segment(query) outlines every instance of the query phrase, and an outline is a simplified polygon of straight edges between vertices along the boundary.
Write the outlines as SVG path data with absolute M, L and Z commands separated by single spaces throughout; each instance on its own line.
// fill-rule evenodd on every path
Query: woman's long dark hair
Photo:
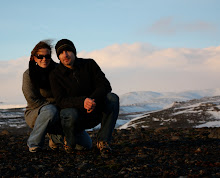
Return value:
M 51 55 L 52 44 L 51 46 L 51 40 L 43 40 L 45 41 L 40 41 L 34 48 L 31 53 L 29 64 L 29 74 L 31 81 L 35 87 L 39 88 L 43 88 L 48 89 L 50 88 L 49 79 L 49 75 L 50 71 L 54 69 L 56 65 L 56 63 L 51 59 L 49 66 L 46 68 L 42 68 L 38 66 L 34 60 L 34 56 L 36 55 L 39 50 L 40 49 L 45 48 L 49 50 Z

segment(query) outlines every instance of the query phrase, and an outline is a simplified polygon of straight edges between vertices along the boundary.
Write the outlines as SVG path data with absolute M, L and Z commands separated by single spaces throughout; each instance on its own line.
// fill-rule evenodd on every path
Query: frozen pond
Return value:
M 21 128 L 27 126 L 24 119 L 24 110 L 26 109 L 22 108 L 18 108 L 14 109 L 0 109 L 0 129 L 3 128 L 8 127 L 12 127 Z

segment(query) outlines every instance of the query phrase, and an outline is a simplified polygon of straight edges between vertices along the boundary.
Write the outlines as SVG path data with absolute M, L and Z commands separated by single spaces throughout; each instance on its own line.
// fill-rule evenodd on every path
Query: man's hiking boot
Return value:
M 65 148 L 66 153 L 73 153 L 73 149 L 70 147 L 66 145 L 64 145 L 64 150 Z
M 73 149 L 69 146 L 68 147 L 67 142 L 64 136 L 64 148 L 67 154 L 68 153 L 73 153 Z
M 112 150 L 107 142 L 102 141 L 98 141 L 97 143 L 97 147 L 100 151 L 102 157 L 104 158 L 108 158 L 112 151 Z

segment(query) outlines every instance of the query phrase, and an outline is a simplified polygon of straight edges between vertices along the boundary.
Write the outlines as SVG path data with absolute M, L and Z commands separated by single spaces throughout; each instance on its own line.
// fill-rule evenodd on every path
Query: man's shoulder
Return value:
M 92 65 L 96 64 L 95 60 L 90 58 L 77 58 L 77 65 Z
M 50 75 L 60 75 L 58 74 L 63 73 L 63 68 L 61 64 L 57 64 L 54 70 L 52 70 Z
M 52 71 L 59 72 L 64 70 L 63 64 L 62 66 L 62 63 L 59 63 L 55 66 L 57 67 Z
M 77 58 L 77 61 L 83 63 L 87 63 L 95 61 L 94 60 L 90 58 Z

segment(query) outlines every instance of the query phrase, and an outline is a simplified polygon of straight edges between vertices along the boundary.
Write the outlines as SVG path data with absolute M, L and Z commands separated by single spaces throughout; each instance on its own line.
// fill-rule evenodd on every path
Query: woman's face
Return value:
M 34 57 L 34 59 L 38 66 L 40 66 L 42 68 L 47 68 L 49 66 L 51 59 L 51 57 L 50 50 L 46 48 L 41 48 L 43 49 L 39 49 L 37 53 Z

